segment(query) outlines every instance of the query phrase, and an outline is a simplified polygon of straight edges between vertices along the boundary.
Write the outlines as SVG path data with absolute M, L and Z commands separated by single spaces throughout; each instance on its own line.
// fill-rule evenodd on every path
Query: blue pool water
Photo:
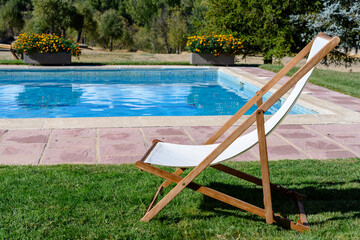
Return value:
M 105 117 L 128 116 L 195 116 L 218 115 L 233 115 L 249 99 L 253 96 L 258 89 L 250 84 L 244 83 L 238 84 L 236 78 L 213 69 L 129 69 L 107 70 L 83 70 L 79 69 L 69 70 L 0 70 L 0 118 L 56 118 L 79 117 Z M 297 105 L 289 114 L 311 114 L 313 111 Z M 266 114 L 271 114 L 281 106 L 281 100 L 269 110 Z M 255 106 L 246 113 L 253 113 Z

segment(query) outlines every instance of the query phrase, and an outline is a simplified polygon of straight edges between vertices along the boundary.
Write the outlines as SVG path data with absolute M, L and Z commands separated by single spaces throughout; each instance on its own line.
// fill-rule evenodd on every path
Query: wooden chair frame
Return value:
M 257 105 L 257 110 L 251 115 L 214 150 L 198 165 L 190 171 L 188 175 L 184 177 L 180 177 L 186 168 L 179 168 L 173 173 L 168 172 L 144 162 L 146 158 L 160 140 L 154 140 L 153 144 L 141 160 L 135 163 L 135 166 L 140 169 L 165 179 L 165 180 L 159 187 L 146 213 L 141 221 L 149 221 L 186 187 L 194 190 L 208 196 L 259 216 L 265 218 L 268 224 L 277 223 L 288 228 L 301 232 L 310 229 L 304 209 L 302 201 L 306 199 L 305 195 L 296 192 L 277 185 L 270 182 L 268 163 L 267 143 L 266 142 L 264 113 L 275 103 L 340 42 L 338 37 L 331 38 L 321 32 L 317 37 L 319 37 L 329 40 L 328 44 L 317 53 L 268 99 L 263 103 L 262 99 L 265 93 L 269 91 L 280 79 L 302 59 L 309 53 L 315 38 L 306 46 L 279 72 L 260 90 L 210 138 L 205 144 L 212 144 L 230 128 L 249 108 L 255 104 Z M 259 152 L 261 168 L 261 178 L 258 178 L 221 164 L 210 165 L 220 154 L 255 122 L 257 126 Z M 263 187 L 264 209 L 225 194 L 207 187 L 202 186 L 192 181 L 208 166 L 259 185 Z M 300 216 L 299 217 L 300 221 L 296 223 L 284 217 L 273 213 L 271 194 L 271 190 L 279 191 L 293 198 L 297 204 Z M 164 188 L 168 187 L 172 183 L 176 183 L 175 187 L 156 204 L 158 197 Z

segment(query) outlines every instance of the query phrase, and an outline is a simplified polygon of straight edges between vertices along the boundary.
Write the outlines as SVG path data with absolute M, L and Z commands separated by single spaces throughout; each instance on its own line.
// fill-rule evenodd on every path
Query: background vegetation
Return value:
M 243 50 L 244 56 L 251 54 L 263 54 L 265 63 L 271 63 L 273 59 L 278 59 L 301 49 L 305 43 L 319 32 L 323 31 L 330 35 L 337 35 L 343 40 L 336 55 L 343 56 L 351 52 L 357 52 L 360 45 L 360 5 L 359 1 L 339 0 L 300 0 L 296 1 L 286 0 L 275 1 L 271 0 L 100 0 L 0 0 L 0 39 L 6 39 L 10 41 L 21 32 L 50 33 L 72 37 L 78 42 L 92 46 L 98 46 L 109 48 L 136 50 L 143 50 L 158 53 L 179 53 L 184 49 L 187 37 L 194 35 L 204 35 L 213 32 L 217 34 L 231 34 L 235 37 L 243 39 L 245 46 Z

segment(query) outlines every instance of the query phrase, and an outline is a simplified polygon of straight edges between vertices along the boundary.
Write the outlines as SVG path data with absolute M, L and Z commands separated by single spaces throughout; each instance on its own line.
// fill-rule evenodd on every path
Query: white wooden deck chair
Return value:
M 146 222 L 150 220 L 186 187 L 190 188 L 203 194 L 264 218 L 268 224 L 277 223 L 286 227 L 302 232 L 309 228 L 302 201 L 306 199 L 305 195 L 281 187 L 270 182 L 268 164 L 266 136 L 276 128 L 285 117 L 297 100 L 313 70 L 314 66 L 334 48 L 341 40 L 337 37 L 331 38 L 321 33 L 315 38 L 259 91 L 234 115 L 203 145 L 183 145 L 167 143 L 155 140 L 145 155 L 143 159 L 135 163 L 135 167 L 166 179 L 159 188 L 145 215 L 141 220 Z M 264 203 L 264 209 L 253 205 L 207 187 L 202 186 L 192 181 L 208 166 L 259 185 L 263 187 Z M 230 159 L 249 149 L 258 143 L 259 148 L 262 178 L 257 178 L 219 163 Z M 296 223 L 273 213 L 271 195 L 271 190 L 279 191 L 295 199 L 299 209 L 300 221 Z M 302 67 L 284 84 L 263 103 L 262 98 L 277 82 L 307 54 L 309 54 L 306 64 Z M 226 131 L 255 103 L 258 109 L 252 114 L 239 126 L 220 144 L 213 143 Z M 293 90 L 279 110 L 265 122 L 264 113 L 295 85 Z M 173 182 L 178 184 L 156 204 L 159 195 L 165 187 L 169 186 Z M 152 165 L 179 167 L 173 174 Z M 255 121 L 258 128 L 247 134 L 242 135 Z M 193 168 L 185 178 L 180 177 L 184 170 L 189 167 Z

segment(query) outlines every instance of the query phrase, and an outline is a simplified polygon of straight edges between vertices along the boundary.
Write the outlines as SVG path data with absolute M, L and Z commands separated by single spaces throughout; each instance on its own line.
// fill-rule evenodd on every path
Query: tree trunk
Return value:
M 269 55 L 265 53 L 263 61 L 264 61 L 264 64 L 272 64 L 273 62 L 273 56 L 269 54 Z
M 112 51 L 113 49 L 113 38 L 114 37 L 110 36 L 110 46 L 109 50 Z
M 273 60 L 272 58 L 266 58 L 268 59 L 264 58 L 264 64 L 272 64 Z
M 61 35 L 64 37 L 66 37 L 66 29 L 62 28 L 59 30 L 61 31 Z
M 15 35 L 14 31 L 12 27 L 9 28 L 9 29 L 11 33 L 12 37 L 15 37 Z
M 153 52 L 157 52 L 156 51 L 155 37 L 154 34 L 152 32 L 148 32 L 150 33 L 150 40 L 153 51 Z
M 77 35 L 76 42 L 77 43 L 79 43 L 81 39 L 82 32 L 82 28 L 80 28 Z
M 164 37 L 164 41 L 166 46 L 167 53 L 169 54 L 171 51 L 168 41 L 167 36 L 167 34 L 163 34 L 165 35 L 162 37 Z

